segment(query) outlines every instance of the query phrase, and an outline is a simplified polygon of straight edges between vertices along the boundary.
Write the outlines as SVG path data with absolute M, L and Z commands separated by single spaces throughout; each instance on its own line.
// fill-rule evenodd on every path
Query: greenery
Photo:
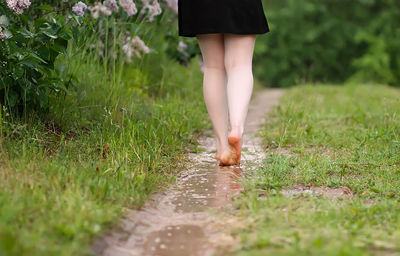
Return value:
M 284 87 L 307 82 L 318 82 L 339 83 L 350 80 L 354 82 L 375 82 L 400 86 L 400 31 L 400 22 L 398 18 L 400 14 L 400 2 L 396 0 L 357 0 L 353 1 L 339 0 L 308 0 L 304 1 L 288 0 L 281 1 L 270 0 L 262 2 L 272 31 L 265 36 L 259 37 L 254 61 L 255 67 L 255 73 L 266 85 L 280 87 Z
M 103 13 L 97 17 L 87 9 L 82 17 L 70 10 L 78 1 L 34 1 L 20 13 L 9 8 L 5 0 L 0 1 L 0 255 L 86 255 L 91 253 L 90 244 L 94 236 L 102 235 L 129 209 L 140 207 L 151 194 L 175 179 L 175 174 L 185 165 L 185 152 L 197 149 L 195 137 L 209 125 L 201 91 L 200 51 L 195 38 L 178 38 L 177 15 L 168 10 L 164 1 L 160 2 L 163 12 L 148 20 L 149 13 L 141 14 L 143 3 L 137 2 L 138 13 L 131 16 L 121 6 L 109 15 Z M 274 113 L 263 134 L 270 153 L 263 166 L 247 184 L 247 188 L 238 204 L 239 214 L 249 221 L 247 228 L 236 233 L 244 241 L 237 255 L 290 254 L 318 254 L 349 255 L 366 254 L 370 251 L 399 253 L 399 223 L 399 136 L 399 90 L 385 86 L 303 86 L 290 90 Z M 351 81 L 374 81 L 397 86 L 400 80 L 399 15 L 399 2 L 395 0 L 330 0 L 284 1 L 272 0 L 264 4 L 272 33 L 258 39 L 254 59 L 255 76 L 268 86 L 287 86 L 306 81 L 334 82 Z M 330 187 L 346 187 L 355 197 L 351 200 L 334 200 L 315 196 L 281 197 L 278 192 L 296 184 Z M 85 1 L 90 7 L 98 1 Z
M 121 9 L 109 16 L 103 14 L 96 18 L 87 11 L 84 16 L 78 16 L 70 11 L 77 1 L 64 2 L 47 0 L 48 1 L 33 1 L 31 6 L 21 14 L 17 14 L 7 7 L 6 3 L 0 2 L 0 31 L 4 31 L 5 39 L 0 40 L 0 62 L 2 66 L 0 73 L 0 98 L 2 105 L 9 109 L 10 113 L 22 115 L 25 111 L 35 111 L 45 112 L 49 110 L 51 98 L 59 100 L 67 96 L 72 96 L 71 91 L 77 88 L 80 84 L 70 67 L 61 62 L 55 62 L 60 55 L 68 56 L 67 47 L 72 39 L 75 46 L 86 52 L 87 56 L 98 55 L 99 65 L 103 66 L 105 72 L 114 72 L 127 62 L 131 62 L 133 57 L 140 57 L 145 46 L 130 50 L 135 53 L 128 54 L 126 49 L 133 47 L 126 41 L 140 35 L 144 41 L 152 41 L 156 28 L 166 26 L 176 22 L 176 15 L 166 9 L 150 23 L 147 17 L 147 13 L 129 16 Z M 191 59 L 201 52 L 194 40 L 186 39 L 180 39 L 186 43 L 187 48 L 182 51 L 178 50 L 179 39 L 176 29 L 168 28 L 162 38 L 161 44 L 149 50 L 153 53 L 160 51 L 167 52 L 169 58 L 174 59 L 188 66 Z M 140 11 L 142 4 L 138 3 L 137 7 Z M 88 1 L 89 5 L 97 1 Z
M 399 178 L 400 152 L 399 128 L 400 90 L 386 86 L 348 85 L 344 86 L 308 85 L 290 89 L 284 96 L 280 104 L 271 114 L 262 133 L 268 154 L 261 169 L 251 174 L 254 176 L 245 182 L 246 188 L 237 205 L 240 210 L 238 215 L 248 222 L 245 230 L 236 230 L 234 234 L 242 239 L 243 245 L 234 255 L 357 255 L 399 254 L 400 250 L 399 244 L 400 234 L 400 191 Z M 332 198 L 328 195 L 317 196 L 310 194 L 301 194 L 289 197 L 280 194 L 287 189 L 293 189 L 295 185 L 299 186 L 343 189 L 344 197 Z
M 171 29 L 171 21 L 175 20 L 173 12 L 166 11 L 152 23 L 134 19 L 129 23 L 114 16 L 104 18 L 99 30 L 92 30 L 90 21 L 83 22 L 75 29 L 62 22 L 63 16 L 56 14 L 59 19 L 54 24 L 62 24 L 57 31 L 71 31 L 79 36 L 73 36 L 61 53 L 54 57 L 50 73 L 59 75 L 58 80 L 64 77 L 55 70 L 66 71 L 76 79 L 76 87 L 66 93 L 51 93 L 48 89 L 45 109 L 40 108 L 40 97 L 25 109 L 20 114 L 1 98 L 0 138 L 0 255 L 86 255 L 91 253 L 90 246 L 93 237 L 107 231 L 128 209 L 140 207 L 149 195 L 175 179 L 175 175 L 185 164 L 185 153 L 196 148 L 195 136 L 208 125 L 201 90 L 202 74 L 199 68 L 199 59 L 189 55 L 182 58 L 177 52 L 177 42 L 170 39 L 176 31 Z M 127 32 L 141 36 L 151 51 L 128 62 L 121 52 L 122 40 Z M 37 48 L 21 46 L 20 50 L 29 55 Z M 53 45 L 49 41 L 37 44 L 50 49 Z M 3 40 L 3 45 L 12 43 L 15 38 Z M 0 54 L 7 57 L 10 52 L 0 50 Z M 40 25 L 34 39 L 42 33 Z M 195 41 L 188 39 L 185 43 L 194 45 Z M 7 59 L 7 67 L 12 68 L 11 60 Z M 25 72 L 22 79 L 32 79 Z M 29 34 L 37 28 L 29 26 Z M 104 48 L 98 45 L 103 38 Z M 36 15 L 34 11 L 26 13 L 32 16 Z M 3 68 L 0 72 L 12 72 Z M 197 50 L 189 45 L 192 52 Z M 37 62 L 48 67 L 46 63 Z
M 24 109 L 31 108 L 36 108 L 40 110 L 48 109 L 49 95 L 60 93 L 69 93 L 69 87 L 76 86 L 75 82 L 75 77 L 66 70 L 54 65 L 59 55 L 65 52 L 69 41 L 74 36 L 71 30 L 66 24 L 64 16 L 51 12 L 50 6 L 37 6 L 36 13 L 39 10 L 43 17 L 37 19 L 33 16 L 22 15 L 14 15 L 7 7 L 0 5 L 0 26 L 4 26 L 7 30 L 7 38 L 4 40 L 0 40 L 0 61 L 2 64 L 0 71 L 0 99 L 7 108 L 12 108 L 14 113 L 22 113 Z

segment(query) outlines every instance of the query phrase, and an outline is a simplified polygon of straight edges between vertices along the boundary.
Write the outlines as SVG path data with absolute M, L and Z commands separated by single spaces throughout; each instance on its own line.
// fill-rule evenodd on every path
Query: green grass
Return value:
M 127 209 L 140 207 L 150 194 L 165 186 L 167 182 L 172 182 L 185 163 L 185 152 L 196 149 L 195 135 L 203 131 L 208 124 L 201 91 L 202 74 L 198 66 L 197 59 L 192 59 L 189 69 L 169 59 L 164 52 L 152 53 L 129 65 L 117 65 L 117 71 L 106 72 L 97 55 L 89 56 L 86 51 L 70 51 L 70 57 L 59 61 L 69 67 L 79 79 L 78 90 L 65 98 L 53 98 L 49 114 L 32 114 L 24 119 L 2 116 L 0 156 L 0 255 L 90 255 L 90 244 L 93 237 L 107 231 Z M 157 44 L 160 39 L 155 38 L 153 43 Z
M 268 156 L 265 160 L 262 168 L 253 173 L 251 178 L 245 181 L 245 191 L 237 203 L 238 213 L 247 225 L 245 229 L 235 230 L 234 235 L 242 240 L 243 245 L 232 255 L 400 255 L 400 111 L 400 90 L 380 85 L 312 86 L 308 85 L 293 88 L 287 91 L 280 104 L 271 114 L 262 133 Z M 326 196 L 304 195 L 285 197 L 278 193 L 284 189 L 290 189 L 296 185 L 317 186 L 329 188 L 336 188 L 340 187 L 350 189 L 353 194 L 351 198 L 330 198 Z

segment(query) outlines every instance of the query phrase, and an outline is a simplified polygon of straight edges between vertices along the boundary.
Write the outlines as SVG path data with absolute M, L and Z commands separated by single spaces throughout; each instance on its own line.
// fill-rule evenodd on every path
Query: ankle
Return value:
M 232 126 L 231 131 L 229 136 L 231 137 L 231 136 L 239 138 L 241 138 L 243 134 L 244 129 L 242 128 L 244 127 L 238 126 Z

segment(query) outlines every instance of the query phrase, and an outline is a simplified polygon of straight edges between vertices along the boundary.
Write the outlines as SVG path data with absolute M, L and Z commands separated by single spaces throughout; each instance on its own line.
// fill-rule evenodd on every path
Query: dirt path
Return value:
M 240 182 L 241 172 L 258 166 L 264 155 L 263 151 L 260 146 L 261 139 L 254 136 L 263 122 L 269 110 L 278 103 L 284 91 L 275 89 L 255 91 L 249 110 L 245 131 L 241 167 L 219 167 L 212 157 L 215 149 L 213 137 L 200 137 L 199 146 L 203 151 L 199 153 L 189 155 L 191 164 L 188 169 L 183 171 L 179 177 L 176 185 L 169 189 L 156 195 L 150 200 L 145 205 L 140 211 L 131 211 L 121 221 L 120 227 L 103 238 L 96 241 L 93 248 L 97 255 L 112 256 L 170 256 L 197 255 L 206 256 L 232 248 L 235 242 L 225 231 L 236 222 L 232 218 L 222 217 L 223 212 L 229 212 L 230 208 L 231 196 L 237 195 L 241 190 Z

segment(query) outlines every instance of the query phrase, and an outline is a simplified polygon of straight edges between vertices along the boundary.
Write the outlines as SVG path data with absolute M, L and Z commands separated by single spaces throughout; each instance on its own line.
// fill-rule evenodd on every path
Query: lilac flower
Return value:
M 100 13 L 106 15 L 106 16 L 110 16 L 112 14 L 112 10 L 111 10 L 106 6 L 103 4 L 99 2 L 95 2 L 94 5 L 95 6 L 89 7 L 89 9 L 90 11 L 93 17 L 93 18 L 97 19 L 99 17 Z
M 135 15 L 137 13 L 137 9 L 135 3 L 131 0 L 119 0 L 119 2 L 121 6 L 128 15 L 129 16 Z
M 79 16 L 83 16 L 84 15 L 84 11 L 88 8 L 86 4 L 80 1 L 72 7 L 72 12 L 77 15 Z
M 12 10 L 17 14 L 22 14 L 25 8 L 26 10 L 31 4 L 30 0 L 6 0 L 8 7 Z
M 104 5 L 112 11 L 114 12 L 118 12 L 119 8 L 117 4 L 116 0 L 106 0 L 103 2 L 103 6 Z
M 187 44 L 183 43 L 185 42 L 180 41 L 177 48 L 178 52 L 179 52 L 185 56 L 188 57 L 189 55 L 187 51 L 186 52 L 187 46 Z
M 149 14 L 148 21 L 151 22 L 153 21 L 155 16 L 159 15 L 162 11 L 160 6 L 157 0 L 152 0 L 152 4 L 151 5 L 150 0 L 142 0 L 143 4 L 143 7 L 140 14 L 143 15 L 146 13 L 146 8 L 148 11 L 148 16 Z
M 125 54 L 126 60 L 129 64 L 130 63 L 133 56 L 135 56 L 139 58 L 141 58 L 141 52 L 145 53 L 149 53 L 151 51 L 150 50 L 140 38 L 139 36 L 135 36 L 133 39 L 129 36 L 129 32 L 128 35 L 125 39 L 124 45 L 123 45 L 122 49 Z

